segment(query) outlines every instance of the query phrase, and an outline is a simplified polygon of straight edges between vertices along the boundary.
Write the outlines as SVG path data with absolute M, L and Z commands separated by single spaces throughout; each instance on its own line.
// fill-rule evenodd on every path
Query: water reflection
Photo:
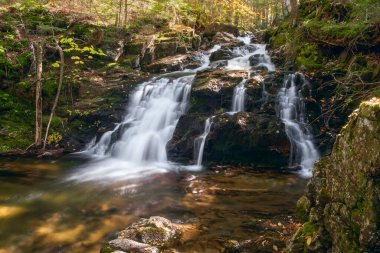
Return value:
M 303 190 L 305 181 L 292 174 L 260 173 L 233 168 L 226 168 L 200 172 L 172 171 L 165 174 L 151 174 L 144 177 L 115 182 L 111 184 L 100 184 L 95 182 L 71 183 L 63 180 L 85 162 L 82 158 L 68 157 L 60 160 L 33 160 L 29 159 L 7 160 L 0 160 L 0 253 L 37 252 L 98 252 L 102 242 L 108 238 L 112 237 L 114 232 L 127 226 L 139 218 L 154 215 L 160 215 L 175 221 L 185 227 L 184 243 L 179 249 L 184 252 L 201 252 L 220 249 L 220 239 L 246 239 L 260 233 L 247 228 L 246 223 L 253 219 L 270 217 L 289 213 Z

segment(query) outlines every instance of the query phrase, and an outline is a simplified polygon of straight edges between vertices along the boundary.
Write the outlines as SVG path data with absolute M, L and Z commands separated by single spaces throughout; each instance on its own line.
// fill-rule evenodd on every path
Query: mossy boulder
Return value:
M 376 252 L 380 250 L 380 143 L 380 99 L 375 98 L 361 104 L 359 108 L 351 114 L 348 124 L 343 128 L 334 145 L 331 155 L 320 160 L 314 169 L 313 176 L 308 185 L 307 190 L 302 202 L 309 202 L 310 206 L 305 209 L 309 219 L 315 226 L 314 233 L 306 236 L 312 237 L 305 249 L 308 252 L 313 252 L 313 245 L 323 252 L 331 251 L 336 252 Z M 294 249 L 290 246 L 290 252 L 302 252 Z
M 101 253 L 118 252 L 118 250 L 124 252 L 153 253 L 159 253 L 161 249 L 171 247 L 179 242 L 181 234 L 181 230 L 177 226 L 167 219 L 159 216 L 153 216 L 148 219 L 140 219 L 127 228 L 119 232 L 117 238 L 104 244 L 100 252 Z

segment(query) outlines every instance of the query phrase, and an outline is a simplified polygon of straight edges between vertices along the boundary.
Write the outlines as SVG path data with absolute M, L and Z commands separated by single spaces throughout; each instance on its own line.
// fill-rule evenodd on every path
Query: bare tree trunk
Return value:
M 128 14 L 128 4 L 129 6 L 128 0 L 125 0 L 124 5 L 125 5 L 124 10 L 124 17 L 125 15 L 124 22 L 124 26 L 126 29 L 128 22 L 128 17 L 129 19 Z
M 36 111 L 35 120 L 35 142 L 36 146 L 40 146 L 42 142 L 42 82 L 43 60 L 43 51 L 42 42 L 37 42 L 34 47 L 36 48 L 36 84 L 35 105 L 35 113 Z
M 116 28 L 120 28 L 122 25 L 122 13 L 123 1 L 121 0 L 119 0 L 119 4 L 118 17 L 118 27 Z
M 56 108 L 59 100 L 61 90 L 63 81 L 64 67 L 64 54 L 62 49 L 57 42 L 56 49 L 58 50 L 60 57 L 60 71 L 59 82 L 56 95 L 52 109 L 50 115 L 46 130 L 45 135 L 43 146 L 43 151 L 44 151 L 46 147 L 48 134 L 52 119 L 55 113 Z
M 291 27 L 295 27 L 297 24 L 298 13 L 297 0 L 290 0 L 291 10 Z

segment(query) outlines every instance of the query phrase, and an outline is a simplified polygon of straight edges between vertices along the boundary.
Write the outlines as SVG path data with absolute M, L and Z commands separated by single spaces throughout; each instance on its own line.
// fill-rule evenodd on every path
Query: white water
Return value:
M 249 59 L 251 56 L 258 55 L 260 64 L 253 66 L 253 68 L 261 67 L 265 67 L 269 72 L 275 71 L 275 65 L 271 62 L 270 57 L 267 52 L 265 44 L 253 44 L 249 45 L 246 45 L 246 47 L 238 48 L 234 49 L 234 54 L 240 55 L 239 56 L 228 61 L 226 68 L 228 70 L 235 70 L 250 71 L 252 68 L 250 65 Z
M 296 75 L 302 75 L 299 73 L 295 74 L 291 74 L 286 77 L 283 85 L 278 94 L 279 115 L 285 126 L 286 133 L 291 143 L 292 149 L 291 151 L 289 165 L 292 166 L 301 166 L 301 175 L 305 177 L 309 177 L 312 175 L 312 171 L 315 161 L 319 158 L 319 154 L 313 143 L 311 134 L 309 134 L 305 125 L 305 107 L 302 95 L 300 89 L 305 83 L 305 78 L 301 76 L 302 83 L 297 86 L 295 81 Z
M 202 167 L 202 163 L 204 150 L 205 144 L 207 137 L 210 132 L 212 124 L 213 117 L 209 117 L 205 122 L 205 125 L 203 134 L 197 138 L 195 140 L 195 152 L 197 159 L 197 166 L 201 168 Z
M 176 126 L 181 115 L 186 111 L 190 97 L 191 87 L 196 72 L 203 69 L 207 68 L 210 62 L 209 57 L 210 53 L 219 49 L 219 44 L 206 54 L 202 56 L 203 62 L 202 66 L 194 70 L 187 70 L 176 72 L 181 77 L 172 77 L 168 74 L 152 79 L 139 85 L 131 95 L 126 116 L 122 122 L 116 125 L 114 129 L 103 134 L 96 144 L 94 140 L 87 148 L 86 153 L 94 156 L 94 161 L 70 178 L 75 180 L 84 181 L 104 179 L 121 180 L 125 179 L 153 173 L 163 173 L 174 167 L 167 161 L 166 145 L 173 135 Z
M 246 89 L 245 85 L 249 79 L 250 78 L 246 78 L 242 80 L 240 84 L 237 85 L 234 89 L 232 105 L 231 114 L 239 112 L 244 111 L 245 107 L 245 103 Z
M 252 68 L 264 66 L 270 72 L 275 71 L 275 67 L 266 51 L 266 45 L 260 44 L 250 44 L 251 37 L 237 37 L 238 40 L 244 42 L 245 46 L 241 47 L 234 48 L 233 52 L 236 57 L 228 61 L 226 68 L 228 70 L 238 70 L 247 72 L 247 77 L 242 80 L 234 89 L 231 110 L 228 114 L 234 114 L 245 110 L 245 105 L 246 89 L 245 85 L 251 77 Z M 206 119 L 204 131 L 200 137 L 196 138 L 194 145 L 194 153 L 196 157 L 197 163 L 196 167 L 202 168 L 202 163 L 205 145 L 206 140 L 211 128 L 212 122 L 213 117 Z M 259 64 L 256 66 L 250 66 L 249 58 L 254 55 L 259 55 Z

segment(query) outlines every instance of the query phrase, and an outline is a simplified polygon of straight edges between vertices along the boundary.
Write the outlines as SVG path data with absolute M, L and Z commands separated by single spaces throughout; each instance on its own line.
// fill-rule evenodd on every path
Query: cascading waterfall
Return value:
M 96 159 L 90 165 L 69 179 L 84 181 L 102 179 L 123 179 L 141 175 L 145 173 L 165 172 L 173 166 L 167 161 L 166 146 L 167 142 L 172 138 L 176 126 L 181 115 L 186 111 L 190 97 L 191 87 L 194 78 L 197 71 L 207 68 L 210 62 L 209 59 L 209 54 L 221 47 L 217 45 L 206 54 L 202 56 L 202 66 L 194 70 L 187 70 L 176 72 L 175 75 L 166 74 L 150 80 L 139 85 L 130 97 L 130 101 L 127 108 L 127 113 L 123 121 L 117 125 L 114 129 L 103 134 L 97 143 L 94 139 L 84 152 L 93 156 Z
M 306 177 L 310 177 L 312 174 L 312 169 L 316 160 L 319 159 L 319 154 L 313 143 L 311 134 L 310 134 L 305 126 L 305 107 L 303 98 L 300 89 L 305 83 L 305 79 L 303 75 L 299 73 L 294 74 L 290 74 L 285 78 L 284 83 L 278 94 L 278 107 L 280 117 L 285 126 L 286 133 L 291 143 L 292 149 L 291 151 L 289 165 L 292 166 L 301 166 L 301 174 Z M 301 82 L 297 86 L 296 78 Z
M 234 89 L 232 105 L 231 113 L 235 113 L 239 112 L 244 111 L 245 101 L 245 95 L 246 89 L 245 85 L 249 79 L 250 78 L 244 78 L 241 83 L 237 85 Z
M 234 89 L 231 110 L 228 114 L 234 114 L 238 112 L 244 111 L 245 107 L 245 103 L 246 89 L 245 85 L 251 77 L 252 68 L 262 67 L 260 66 L 266 67 L 269 72 L 275 71 L 275 67 L 266 51 L 266 45 L 260 44 L 250 44 L 251 38 L 249 37 L 238 37 L 237 39 L 244 42 L 245 46 L 233 49 L 233 53 L 238 56 L 228 61 L 226 68 L 228 70 L 241 70 L 247 72 L 247 77 L 243 79 L 241 83 L 237 85 Z M 213 117 L 211 117 L 206 119 L 204 131 L 199 137 L 195 139 L 194 146 L 194 152 L 197 163 L 197 167 L 201 167 L 202 163 L 206 139 L 211 129 Z M 258 65 L 251 67 L 249 58 L 256 55 L 258 58 Z

